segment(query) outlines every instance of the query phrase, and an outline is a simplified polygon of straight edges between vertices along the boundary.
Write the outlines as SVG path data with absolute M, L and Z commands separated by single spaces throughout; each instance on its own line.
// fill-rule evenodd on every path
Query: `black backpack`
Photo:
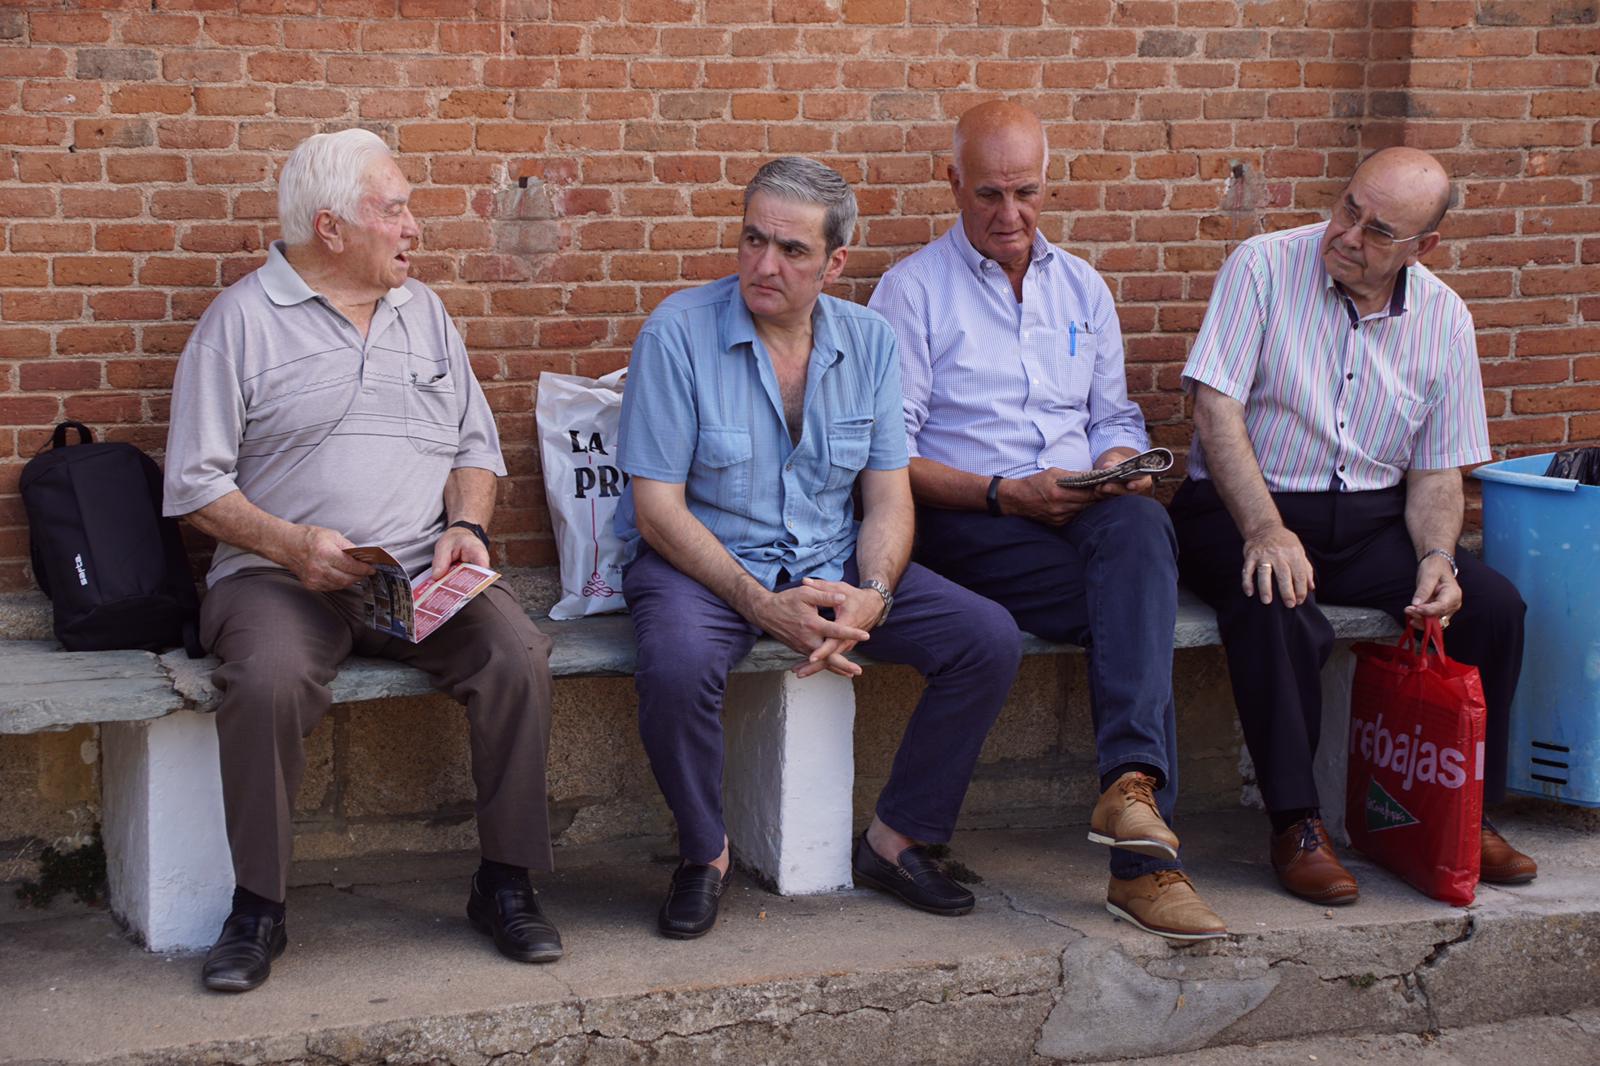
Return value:
M 135 446 L 125 443 L 93 443 L 92 432 L 81 423 L 68 421 L 57 426 L 50 445 L 27 463 L 20 477 L 20 490 L 29 521 L 31 562 L 38 585 L 53 602 L 55 635 L 67 650 L 159 649 L 183 643 L 191 659 L 204 655 L 198 637 L 199 602 L 176 519 L 161 517 L 162 475 L 156 463 Z M 79 442 L 67 446 L 68 429 L 77 430 Z

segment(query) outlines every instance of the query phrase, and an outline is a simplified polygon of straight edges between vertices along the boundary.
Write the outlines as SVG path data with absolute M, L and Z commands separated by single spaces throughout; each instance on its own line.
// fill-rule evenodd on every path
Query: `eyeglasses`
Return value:
M 1370 224 L 1361 224 L 1359 228 L 1363 231 L 1363 240 L 1374 249 L 1386 250 L 1396 245 L 1414 241 L 1432 231 L 1426 230 L 1405 238 L 1398 238 L 1389 232 Z M 1358 216 L 1347 201 L 1341 199 L 1334 207 L 1332 213 L 1333 220 L 1342 228 L 1348 228 L 1358 224 Z

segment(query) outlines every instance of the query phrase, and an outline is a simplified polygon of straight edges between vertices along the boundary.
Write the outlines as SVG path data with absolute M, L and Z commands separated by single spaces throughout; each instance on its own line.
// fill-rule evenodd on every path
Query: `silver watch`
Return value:
M 1418 566 L 1428 558 L 1436 555 L 1444 558 L 1451 567 L 1453 577 L 1458 576 L 1458 568 L 1454 556 L 1444 549 L 1436 547 L 1425 552 L 1418 560 Z
M 885 583 L 875 579 L 868 579 L 860 583 L 859 588 L 870 589 L 878 593 L 883 602 L 882 611 L 874 623 L 874 627 L 881 625 L 888 619 L 894 602 L 894 594 Z

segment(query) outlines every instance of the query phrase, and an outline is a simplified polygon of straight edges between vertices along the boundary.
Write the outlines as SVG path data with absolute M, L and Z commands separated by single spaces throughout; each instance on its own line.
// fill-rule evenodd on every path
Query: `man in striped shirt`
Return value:
M 1417 261 L 1436 246 L 1451 190 L 1444 169 L 1430 155 L 1411 148 L 1390 148 L 1363 162 L 1340 195 L 1329 222 L 1251 238 L 1228 257 L 1182 377 L 1195 399 L 1196 430 L 1187 479 L 1172 504 L 1184 580 L 1217 609 L 1238 711 L 1272 823 L 1271 860 L 1280 882 L 1291 893 L 1320 904 L 1354 902 L 1359 886 L 1339 862 L 1322 827 L 1311 765 L 1320 731 L 1320 671 L 1335 635 L 1315 600 L 1380 607 L 1407 625 L 1439 618 L 1451 657 L 1480 667 L 1488 711 L 1486 802 L 1504 798 L 1508 709 L 1521 667 L 1524 605 L 1511 583 L 1473 557 L 1456 555 L 1463 514 L 1461 467 L 1491 458 L 1472 321 L 1461 299 Z M 1503 884 L 1532 880 L 1537 868 L 1484 822 L 1482 879 Z
M 1040 119 L 1017 104 L 999 101 L 972 107 L 957 124 L 950 181 L 962 217 L 943 236 L 889 270 L 870 301 L 893 325 L 899 342 L 912 487 L 918 503 L 917 561 L 1005 606 L 1020 627 L 1047 639 L 1087 645 L 1101 797 L 1092 814 L 1090 839 L 1111 846 L 1107 910 L 1149 932 L 1180 941 L 1224 936 L 1225 925 L 1200 898 L 1182 869 L 1171 821 L 1177 790 L 1176 740 L 1171 680 L 1172 642 L 1176 611 L 1176 544 L 1167 514 L 1150 496 L 1151 478 L 1088 489 L 1061 487 L 1058 481 L 1069 472 L 1115 465 L 1148 447 L 1142 413 L 1127 397 L 1119 325 L 1108 287 L 1090 266 L 1038 236 L 1038 212 L 1045 199 L 1046 141 Z

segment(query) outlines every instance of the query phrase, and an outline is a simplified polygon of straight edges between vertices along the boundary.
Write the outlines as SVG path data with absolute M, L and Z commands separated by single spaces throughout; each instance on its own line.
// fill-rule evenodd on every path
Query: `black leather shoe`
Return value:
M 695 939 L 709 932 L 716 922 L 720 898 L 732 874 L 732 865 L 725 876 L 712 865 L 681 862 L 672 876 L 668 894 L 658 914 L 658 928 L 664 936 L 676 939 Z
M 856 884 L 870 886 L 895 896 L 912 907 L 941 916 L 958 916 L 968 914 L 975 906 L 975 897 L 971 892 L 944 874 L 922 845 L 912 845 L 901 852 L 896 863 L 890 863 L 875 852 L 863 833 L 856 845 L 852 860 L 853 878 Z
M 516 961 L 527 963 L 548 963 L 560 959 L 564 952 L 559 932 L 542 912 L 531 884 L 525 878 L 518 884 L 503 884 L 487 895 L 481 891 L 478 876 L 473 876 L 466 914 L 474 928 L 491 937 L 501 954 Z
M 202 979 L 206 988 L 216 991 L 235 993 L 249 991 L 263 984 L 270 975 L 272 961 L 282 955 L 287 945 L 285 922 L 269 916 L 247 912 L 235 912 L 228 917 L 217 940 L 209 950 L 202 966 Z

